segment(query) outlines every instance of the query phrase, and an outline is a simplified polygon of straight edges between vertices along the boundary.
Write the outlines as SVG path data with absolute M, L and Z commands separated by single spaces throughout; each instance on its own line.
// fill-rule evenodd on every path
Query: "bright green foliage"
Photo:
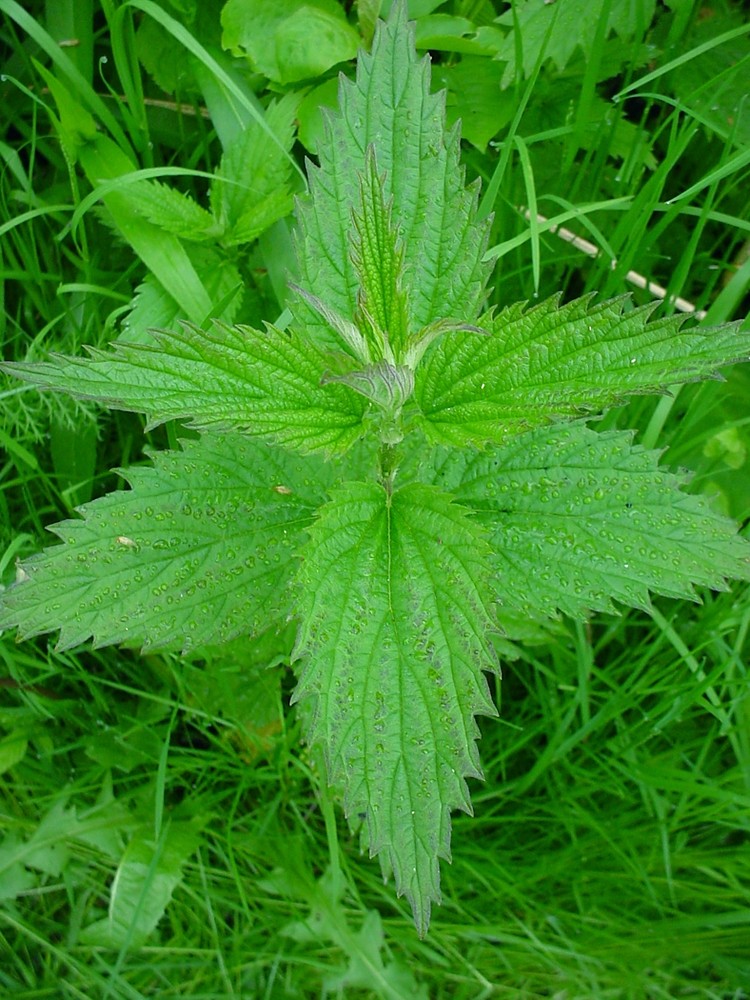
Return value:
M 186 319 L 203 327 L 210 318 L 231 322 L 235 319 L 240 303 L 243 282 L 237 266 L 236 248 L 251 242 L 291 211 L 293 161 L 289 153 L 294 141 L 294 121 L 299 100 L 292 94 L 270 103 L 263 115 L 251 120 L 229 140 L 209 184 L 209 209 L 168 183 L 133 178 L 138 166 L 130 151 L 124 151 L 109 136 L 98 131 L 96 121 L 57 78 L 40 67 L 57 105 L 59 117 L 51 118 L 69 161 L 79 163 L 92 185 L 101 190 L 101 199 L 112 223 L 150 270 L 125 326 L 129 340 L 151 343 L 149 328 Z
M 602 20 L 606 18 L 606 34 L 613 30 L 626 41 L 639 33 L 653 18 L 655 0 L 640 0 L 636 3 L 613 3 L 601 0 L 568 0 L 558 5 L 537 3 L 533 0 L 525 0 L 498 18 L 499 22 L 513 29 L 497 52 L 497 58 L 506 64 L 503 82 L 505 86 L 512 82 L 516 68 L 516 58 L 521 55 L 523 75 L 529 76 L 540 57 L 553 60 L 558 69 L 564 69 L 579 45 L 586 55 L 590 54 L 602 25 Z
M 676 83 L 685 103 L 701 120 L 709 122 L 711 130 L 740 149 L 745 150 L 750 143 L 750 113 L 747 106 L 747 85 L 745 79 L 748 55 L 747 18 L 744 10 L 727 8 L 716 11 L 717 16 L 713 18 L 699 18 L 695 26 L 695 44 L 699 47 L 694 58 L 681 64 L 676 71 Z M 724 43 L 718 46 L 705 44 L 722 34 L 726 35 Z M 715 85 L 718 78 L 721 86 Z
M 485 311 L 487 221 L 478 221 L 476 191 L 465 189 L 456 128 L 446 132 L 443 97 L 430 95 L 429 63 L 418 60 L 402 2 L 359 60 L 356 82 L 344 81 L 298 214 L 298 271 L 289 330 L 191 326 L 157 334 L 151 346 L 121 344 L 92 356 L 5 367 L 33 383 L 146 414 L 150 424 L 185 418 L 206 434 L 128 474 L 132 488 L 81 507 L 82 518 L 53 528 L 63 542 L 21 565 L 19 583 L 4 595 L 0 624 L 28 636 L 59 629 L 63 648 L 85 640 L 190 649 L 295 622 L 299 708 L 310 744 L 320 748 L 350 821 L 411 903 L 419 933 L 426 932 L 432 903 L 440 899 L 439 860 L 450 857 L 450 810 L 471 810 L 466 778 L 480 776 L 475 715 L 495 713 L 483 672 L 498 671 L 498 654 L 512 651 L 499 626 L 517 620 L 528 635 L 541 617 L 616 609 L 615 601 L 648 608 L 650 592 L 691 599 L 695 586 L 723 589 L 727 577 L 750 578 L 750 546 L 704 500 L 680 492 L 680 479 L 659 469 L 655 453 L 634 445 L 628 433 L 591 430 L 580 420 L 638 394 L 705 377 L 750 353 L 750 334 L 730 325 L 702 331 L 617 300 L 593 305 L 591 298 Z M 237 30 L 239 10 L 273 22 L 283 43 L 312 18 L 339 17 L 342 39 L 349 29 L 338 6 L 231 2 L 225 8 L 224 31 Z M 257 218 L 281 209 L 270 186 L 248 200 L 216 188 L 212 211 L 236 243 L 256 230 Z M 208 232 L 209 216 L 170 196 L 160 223 L 170 237 L 191 220 Z M 285 98 L 267 112 L 282 145 L 290 141 L 292 101 Z M 228 178 L 247 152 L 239 138 L 219 169 Z M 125 227 L 125 201 L 109 201 Z M 315 456 L 289 458 L 278 446 Z
M 63 522 L 52 529 L 63 542 L 23 564 L 23 584 L 5 595 L 1 624 L 15 623 L 24 637 L 60 628 L 59 648 L 67 648 L 92 637 L 97 646 L 114 642 L 188 650 L 198 645 L 228 641 L 242 632 L 261 630 L 273 622 L 283 622 L 290 610 L 287 588 L 294 565 L 290 554 L 298 547 L 327 486 L 329 471 L 256 444 L 237 434 L 207 435 L 185 445 L 184 451 L 155 454 L 153 468 L 134 468 L 126 474 L 132 490 L 112 493 L 81 508 L 82 519 Z
M 40 875 L 58 879 L 67 870 L 76 846 L 97 851 L 118 865 L 112 884 L 108 916 L 84 928 L 81 937 L 88 944 L 113 948 L 140 947 L 159 922 L 181 877 L 183 865 L 198 845 L 199 834 L 206 817 L 164 824 L 157 838 L 153 826 L 140 823 L 111 794 L 111 790 L 105 790 L 94 807 L 79 810 L 67 804 L 67 792 L 56 799 L 30 837 L 23 842 L 12 833 L 0 840 L 0 900 L 14 899 L 33 888 Z M 122 836 L 133 834 L 123 853 Z M 123 761 L 124 749 L 121 745 L 118 758 Z
M 184 194 L 168 185 L 155 181 L 153 182 L 138 182 L 127 191 L 126 198 L 140 215 L 156 226 L 179 237 L 190 241 L 201 242 L 214 239 L 221 234 L 221 228 L 210 212 L 203 208 L 189 196 Z
M 350 59 L 357 53 L 358 35 L 347 22 L 337 0 L 228 0 L 222 11 L 223 45 L 239 55 L 246 54 L 254 69 L 278 83 L 288 83 L 318 75 L 338 63 Z
M 363 822 L 363 842 L 393 870 L 398 891 L 408 895 L 420 933 L 427 930 L 431 900 L 440 901 L 438 857 L 450 858 L 450 809 L 472 810 L 464 776 L 481 777 L 473 715 L 496 713 L 481 671 L 495 668 L 488 636 L 493 627 L 489 599 L 488 549 L 485 533 L 448 496 L 417 483 L 391 493 L 378 484 L 350 483 L 336 491 L 311 530 L 298 580 L 301 627 L 296 653 L 304 661 L 295 699 L 314 696 L 308 738 L 324 746 L 331 779 L 344 787 L 344 809 L 353 822 Z
M 84 928 L 81 937 L 82 943 L 109 948 L 132 948 L 142 946 L 162 917 L 175 889 L 181 881 L 183 865 L 195 851 L 199 842 L 200 823 L 176 822 L 164 826 L 159 837 L 155 838 L 153 827 L 145 826 L 135 831 L 120 861 L 112 885 L 108 917 Z
M 265 333 L 245 327 L 218 327 L 209 334 L 186 324 L 181 331 L 157 333 L 158 346 L 117 344 L 113 352 L 91 351 L 92 359 L 62 358 L 55 362 L 14 366 L 13 370 L 22 377 L 118 408 L 148 413 L 151 426 L 175 418 L 191 418 L 195 426 L 203 428 L 239 427 L 251 434 L 298 447 L 303 452 L 323 449 L 344 450 L 360 437 L 364 403 L 337 385 L 320 385 L 327 366 L 319 351 L 310 342 L 269 327 Z
M 200 323 L 211 310 L 211 300 L 186 251 L 180 240 L 169 227 L 164 228 L 148 220 L 149 211 L 154 211 L 154 191 L 149 182 L 132 182 L 128 177 L 138 168 L 129 150 L 125 151 L 108 135 L 98 131 L 96 121 L 59 80 L 40 67 L 41 72 L 57 105 L 59 119 L 53 116 L 53 124 L 67 158 L 71 163 L 78 163 L 92 185 L 121 181 L 102 194 L 102 201 L 117 230 L 149 268 L 165 290 L 179 306 L 185 317 Z M 165 205 L 165 217 L 174 225 L 176 213 L 184 230 L 188 215 L 195 221 L 195 209 L 177 194 Z M 143 216 L 138 216 L 138 189 L 143 190 L 146 201 Z M 208 224 L 205 215 L 198 208 L 199 230 Z M 180 203 L 178 212 L 174 201 Z
M 734 526 L 700 497 L 681 492 L 681 479 L 658 468 L 659 454 L 633 445 L 631 433 L 613 431 L 597 433 L 579 421 L 567 425 L 544 427 L 511 438 L 504 445 L 478 453 L 433 448 L 417 473 L 451 491 L 461 503 L 474 511 L 489 533 L 495 577 L 492 585 L 503 609 L 527 616 L 554 616 L 559 610 L 575 618 L 583 618 L 592 610 L 614 612 L 613 599 L 633 606 L 650 607 L 649 590 L 672 597 L 695 599 L 694 584 L 723 590 L 725 577 L 750 577 L 746 546 L 738 543 Z
M 114 855 L 117 850 L 119 838 L 135 826 L 132 820 L 118 804 L 110 801 L 88 810 L 83 815 L 68 805 L 65 793 L 55 800 L 30 837 L 24 841 L 11 832 L 0 842 L 0 900 L 12 900 L 34 886 L 35 882 L 30 869 L 58 879 L 69 861 L 71 842 L 77 841 L 103 850 L 106 854 Z
M 460 62 L 453 65 L 442 65 L 436 68 L 435 74 L 447 88 L 450 94 L 447 111 L 450 120 L 461 119 L 461 135 L 484 152 L 489 140 L 506 124 L 511 120 L 516 109 L 516 103 L 512 89 L 501 91 L 500 86 L 504 71 L 504 64 L 490 58 L 466 55 Z
M 360 186 L 368 148 L 374 147 L 378 173 L 385 175 L 382 197 L 397 227 L 404 255 L 404 285 L 408 287 L 410 329 L 417 330 L 445 316 L 473 320 L 482 301 L 489 268 L 482 263 L 489 225 L 475 220 L 476 191 L 464 188 L 458 131 L 446 133 L 444 125 L 444 94 L 430 95 L 428 64 L 415 58 L 411 31 L 400 21 L 392 20 L 377 32 L 371 53 L 359 56 L 356 81 L 340 81 L 340 112 L 328 117 L 328 139 L 319 149 L 320 167 L 310 169 L 310 198 L 300 209 L 298 223 L 298 260 L 301 285 L 343 316 L 354 317 L 359 287 L 352 251 L 352 212 L 361 206 Z M 313 312 L 303 315 L 309 331 L 321 340 L 330 336 Z
M 122 323 L 122 332 L 119 339 L 130 344 L 135 343 L 153 344 L 153 330 L 172 329 L 184 318 L 180 305 L 150 273 L 138 287 L 131 303 L 132 307 Z M 204 275 L 203 284 L 212 301 L 226 303 L 221 313 L 222 322 L 233 322 L 241 305 L 242 278 L 236 264 L 215 248 L 205 243 L 185 245 L 186 255 L 198 272 Z
M 361 209 L 355 210 L 353 218 L 356 235 L 352 241 L 351 254 L 359 287 L 359 310 L 368 339 L 372 341 L 376 356 L 387 357 L 390 362 L 402 358 L 404 346 L 409 342 L 409 309 L 405 290 L 402 285 L 403 265 L 403 250 L 393 225 L 390 205 L 385 204 L 382 186 L 384 177 L 378 175 L 374 147 L 369 147 L 366 166 L 361 182 Z
M 209 189 L 211 212 L 201 206 L 195 200 L 160 182 L 140 181 L 125 188 L 123 195 L 131 209 L 154 225 L 183 239 L 195 242 L 214 241 L 228 247 L 251 242 L 275 222 L 289 213 L 292 206 L 291 176 L 292 162 L 288 155 L 294 140 L 294 119 L 299 99 L 292 94 L 270 104 L 263 121 L 253 120 L 228 144 Z
M 288 837 L 283 846 L 284 860 L 262 883 L 264 889 L 289 901 L 298 901 L 308 912 L 302 911 L 302 918 L 286 923 L 281 931 L 284 937 L 299 943 L 310 943 L 319 949 L 321 940 L 340 949 L 348 959 L 347 965 L 335 965 L 329 959 L 326 963 L 323 984 L 324 993 L 346 995 L 345 991 L 364 990 L 384 1000 L 428 1000 L 426 987 L 418 984 L 410 967 L 399 957 L 386 957 L 383 952 L 385 942 L 381 918 L 377 910 L 368 910 L 357 933 L 352 929 L 348 901 L 344 896 L 346 884 L 341 871 L 327 868 L 319 878 L 313 877 L 306 845 L 290 843 Z
M 217 172 L 217 177 L 210 190 L 211 209 L 225 234 L 224 241 L 227 245 L 247 243 L 254 239 L 274 222 L 288 214 L 292 206 L 291 179 L 293 162 L 286 154 L 294 143 L 294 121 L 299 101 L 292 93 L 269 105 L 265 115 L 265 126 L 277 138 L 276 143 L 270 141 L 267 133 L 257 121 L 250 122 L 227 146 Z
M 508 308 L 482 324 L 492 332 L 490 338 L 458 333 L 440 342 L 418 371 L 415 396 L 423 415 L 422 426 L 432 440 L 459 445 L 503 441 L 509 436 L 557 418 L 595 411 L 623 401 L 628 394 L 660 391 L 675 383 L 714 375 L 718 366 L 750 356 L 750 333 L 729 325 L 716 329 L 682 329 L 685 317 L 667 317 L 648 323 L 653 306 L 625 311 L 627 299 L 616 299 L 593 305 L 587 297 L 561 306 L 555 298 L 528 309 L 523 302 Z

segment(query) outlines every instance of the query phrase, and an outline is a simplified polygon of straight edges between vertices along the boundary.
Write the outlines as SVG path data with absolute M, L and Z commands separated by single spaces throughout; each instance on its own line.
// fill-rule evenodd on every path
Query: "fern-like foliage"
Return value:
M 62 542 L 24 563 L 1 601 L 0 624 L 27 637 L 59 629 L 61 647 L 87 640 L 186 649 L 296 619 L 296 694 L 310 743 L 322 746 L 330 780 L 341 792 L 346 815 L 411 904 L 419 933 L 426 933 L 432 904 L 440 900 L 439 861 L 450 857 L 450 810 L 471 810 L 467 778 L 480 778 L 475 715 L 495 713 L 484 673 L 498 670 L 497 650 L 511 651 L 500 624 L 613 609 L 618 601 L 648 609 L 651 593 L 692 599 L 696 586 L 723 588 L 730 577 L 750 578 L 750 547 L 706 501 L 681 491 L 682 482 L 624 432 L 595 432 L 582 420 L 636 393 L 663 391 L 677 382 L 706 377 L 750 353 L 750 333 L 731 325 L 705 331 L 618 301 L 596 304 L 589 299 L 484 312 L 488 271 L 483 262 L 488 226 L 476 218 L 476 191 L 465 188 L 457 131 L 445 132 L 443 98 L 430 93 L 429 63 L 418 59 L 402 1 L 359 60 L 356 81 L 341 83 L 340 110 L 329 117 L 319 167 L 310 167 L 310 193 L 298 206 L 299 286 L 295 286 L 290 329 L 194 328 L 158 332 L 150 346 L 123 343 L 90 356 L 3 367 L 36 385 L 146 414 L 150 423 L 189 419 L 202 434 L 179 451 L 153 455 L 153 466 L 126 473 L 131 487 L 84 506 L 80 517 L 52 528 Z M 271 191 L 257 197 L 216 190 L 212 215 L 237 241 L 247 236 Z M 183 216 L 200 227 L 212 223 L 178 198 L 167 205 L 178 227 Z M 268 114 L 284 143 L 289 107 L 283 100 Z

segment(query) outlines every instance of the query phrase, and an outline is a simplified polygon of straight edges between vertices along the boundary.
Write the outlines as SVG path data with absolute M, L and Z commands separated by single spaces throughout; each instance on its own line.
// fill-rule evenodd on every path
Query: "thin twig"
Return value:
M 537 222 L 548 225 L 549 230 L 560 238 L 571 244 L 592 258 L 598 257 L 601 251 L 596 245 L 561 226 L 549 225 L 549 220 L 541 214 L 537 214 Z M 668 294 L 665 288 L 633 270 L 629 270 L 625 276 L 626 280 L 640 288 L 645 289 L 655 296 L 666 300 Z M 699 319 L 705 318 L 707 311 L 697 309 L 693 303 L 681 297 L 669 297 L 668 301 L 679 311 L 692 314 Z M 529 220 L 531 216 L 529 210 L 525 208 L 521 208 L 525 218 Z M 615 269 L 617 265 L 617 260 L 613 258 L 610 262 L 611 269 Z

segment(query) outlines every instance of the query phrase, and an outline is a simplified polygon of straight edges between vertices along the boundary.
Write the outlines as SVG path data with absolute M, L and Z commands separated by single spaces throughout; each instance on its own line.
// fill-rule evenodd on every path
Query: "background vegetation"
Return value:
M 287 702 L 294 680 L 264 641 L 241 641 L 188 658 L 86 648 L 60 653 L 46 639 L 17 646 L 11 634 L 0 641 L 0 995 L 11 997 L 368 997 L 747 998 L 750 992 L 750 686 L 746 667 L 750 605 L 747 586 L 694 605 L 659 600 L 653 617 L 631 610 L 581 626 L 561 622 L 556 642 L 530 640 L 497 691 L 501 721 L 482 721 L 486 784 L 472 788 L 476 817 L 454 819 L 454 865 L 444 868 L 444 901 L 424 942 L 322 791 Z M 0 0 L 5 57 L 0 108 L 0 266 L 3 358 L 35 360 L 122 338 L 146 339 L 150 328 L 217 317 L 256 324 L 280 315 L 292 262 L 293 193 L 304 188 L 304 155 L 314 157 L 323 132 L 319 106 L 335 104 L 336 82 L 389 4 L 250 0 L 51 0 L 46 4 Z M 745 316 L 750 280 L 749 28 L 739 3 L 497 0 L 412 0 L 419 47 L 432 53 L 434 85 L 446 87 L 449 120 L 462 119 L 466 173 L 483 181 L 482 210 L 492 212 L 497 304 L 555 293 L 654 296 L 637 275 L 666 289 L 665 312 L 690 304 L 714 322 Z M 0 385 L 0 571 L 7 586 L 16 560 L 46 544 L 44 528 L 117 483 L 112 467 L 147 461 L 145 449 L 175 443 L 176 427 L 146 433 L 137 417 L 97 410 L 5 380 Z M 693 471 L 692 485 L 745 524 L 750 514 L 750 375 L 740 367 L 727 380 L 635 402 L 607 417 L 607 423 L 636 428 L 642 444 L 668 446 L 667 462 Z M 551 231 L 558 224 L 600 249 L 597 257 Z M 274 140 L 258 114 L 274 101 Z

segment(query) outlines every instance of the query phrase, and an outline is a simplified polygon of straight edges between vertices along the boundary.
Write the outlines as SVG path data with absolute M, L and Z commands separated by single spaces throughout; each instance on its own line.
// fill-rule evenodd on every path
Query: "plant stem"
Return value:
M 383 442 L 380 447 L 378 459 L 379 463 L 381 481 L 388 494 L 392 493 L 394 483 L 400 459 L 398 452 L 398 446 Z

